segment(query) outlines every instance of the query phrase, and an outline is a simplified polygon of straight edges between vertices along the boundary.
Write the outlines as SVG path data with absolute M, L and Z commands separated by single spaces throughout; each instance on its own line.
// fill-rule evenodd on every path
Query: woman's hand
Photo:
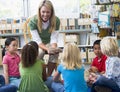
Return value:
M 62 50 L 58 48 L 49 48 L 47 52 L 49 53 L 47 54 L 60 54 L 58 53 L 63 51 Z

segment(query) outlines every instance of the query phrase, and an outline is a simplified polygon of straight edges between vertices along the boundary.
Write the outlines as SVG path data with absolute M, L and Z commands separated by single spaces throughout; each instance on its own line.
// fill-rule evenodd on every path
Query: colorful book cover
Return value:
M 115 22 L 114 25 L 114 29 L 116 32 L 120 32 L 120 22 Z
M 98 19 L 98 25 L 102 27 L 110 27 L 110 12 L 108 11 L 104 11 L 106 12 L 99 12 Z

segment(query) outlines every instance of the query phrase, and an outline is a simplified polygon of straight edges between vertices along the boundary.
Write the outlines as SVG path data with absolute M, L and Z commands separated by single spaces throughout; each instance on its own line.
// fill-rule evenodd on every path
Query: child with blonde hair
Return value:
M 118 53 L 119 49 L 117 41 L 114 39 L 116 38 L 106 37 L 101 40 L 101 44 L 99 45 L 101 45 L 101 49 L 104 54 L 108 56 L 107 60 L 106 61 L 106 70 L 105 75 L 100 75 L 100 76 L 93 74 L 94 80 L 92 80 L 94 84 L 93 85 L 91 91 L 92 92 L 96 92 L 94 88 L 96 86 L 102 86 L 107 87 L 113 90 L 111 91 L 114 92 L 120 92 L 120 70 L 119 72 L 120 68 L 120 58 L 118 58 Z
M 84 66 L 83 68 L 80 55 L 80 51 L 76 44 L 72 43 L 67 43 L 64 48 L 63 51 L 62 56 L 62 60 L 61 64 L 57 67 L 57 71 L 53 77 L 53 80 L 56 81 L 52 83 L 52 88 L 54 92 L 65 92 L 63 91 L 68 92 L 87 92 L 87 85 L 84 78 Z M 62 75 L 64 82 L 60 83 L 61 82 L 57 83 L 59 80 L 61 75 Z

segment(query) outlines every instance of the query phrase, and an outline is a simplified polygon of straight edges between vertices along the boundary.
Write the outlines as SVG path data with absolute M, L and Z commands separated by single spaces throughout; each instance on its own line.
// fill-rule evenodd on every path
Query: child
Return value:
M 88 86 L 92 86 L 92 81 L 89 81 L 93 79 L 92 78 L 91 72 L 100 74 L 104 74 L 105 72 L 105 62 L 107 58 L 108 57 L 101 52 L 100 44 L 101 40 L 96 40 L 93 44 L 93 49 L 96 56 L 93 60 L 89 70 L 87 78 L 87 82 Z
M 63 60 L 61 64 L 57 67 L 57 71 L 53 77 L 53 79 L 55 82 L 52 83 L 52 87 L 53 91 L 58 92 L 87 92 L 87 85 L 84 78 L 84 68 L 83 68 L 80 56 L 80 51 L 78 47 L 73 43 L 69 43 L 67 44 L 66 44 L 63 50 L 63 55 L 62 60 Z M 59 81 L 61 75 L 62 75 L 64 82 L 64 87 L 62 83 L 57 83 L 56 81 Z
M 43 62 L 41 60 L 37 59 L 38 55 L 38 48 L 39 48 L 37 43 L 33 41 L 30 42 L 24 46 L 21 52 L 21 61 L 20 66 L 21 82 L 19 88 L 19 92 L 48 92 L 48 88 L 47 87 L 44 83 L 43 78 L 42 80 L 42 75 L 43 67 L 42 69 Z
M 118 49 L 119 49 L 117 41 L 113 38 L 107 37 L 106 37 L 102 39 L 101 44 L 101 50 L 104 54 L 108 56 L 107 60 L 106 61 L 106 71 L 104 77 L 103 75 L 99 76 L 98 76 L 94 74 L 93 73 L 94 80 L 92 80 L 94 84 L 93 84 L 91 92 L 96 92 L 94 89 L 95 86 L 102 86 L 107 87 L 112 89 L 112 92 L 120 92 L 120 70 L 119 72 L 120 68 L 120 58 L 118 58 Z
M 17 88 L 19 86 L 20 78 L 19 68 L 20 56 L 17 54 L 18 42 L 16 39 L 11 37 L 12 38 L 7 38 L 5 42 L 6 53 L 4 57 L 3 58 L 3 68 L 5 80 L 5 84 L 9 84 L 10 82 L 11 85 L 15 85 Z
M 93 60 L 91 66 L 89 70 L 91 72 L 103 74 L 105 73 L 105 62 L 107 58 L 107 56 L 103 54 L 102 54 L 100 46 L 100 41 L 102 40 L 96 40 L 93 44 L 93 49 L 96 56 Z

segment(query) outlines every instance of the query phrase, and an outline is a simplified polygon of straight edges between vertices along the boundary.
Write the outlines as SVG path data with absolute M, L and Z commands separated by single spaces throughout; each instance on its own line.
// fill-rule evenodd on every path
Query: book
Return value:
M 106 3 L 110 3 L 110 1 L 108 0 L 98 0 L 100 4 Z
M 91 26 L 92 32 L 95 33 L 99 33 L 99 31 L 97 23 L 92 23 Z
M 113 4 L 112 9 L 112 16 L 114 17 L 118 17 L 120 12 L 120 8 L 119 4 Z
M 101 27 L 105 27 L 103 28 L 110 27 L 110 12 L 108 11 L 104 11 L 106 12 L 99 12 L 98 19 L 98 25 Z
M 120 32 L 120 22 L 114 22 L 114 29 L 116 32 Z

